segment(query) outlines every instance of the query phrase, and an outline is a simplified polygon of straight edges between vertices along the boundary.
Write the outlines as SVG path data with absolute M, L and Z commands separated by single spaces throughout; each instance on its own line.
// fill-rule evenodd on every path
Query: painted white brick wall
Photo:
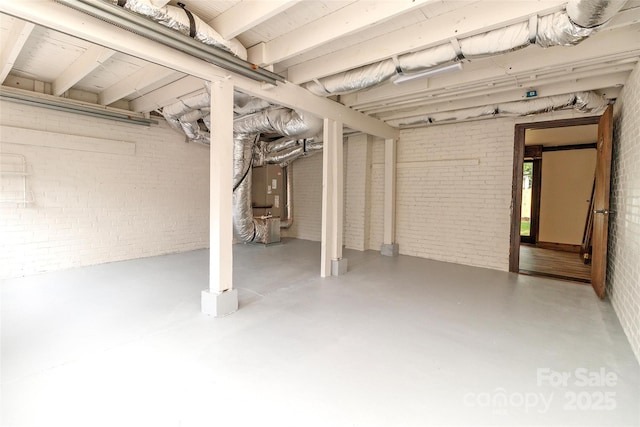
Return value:
M 287 230 L 283 230 L 282 237 L 292 237 L 306 240 L 321 241 L 321 230 L 322 222 L 321 218 L 322 200 L 322 153 L 321 151 L 309 157 L 302 158 L 297 160 L 293 163 L 293 212 L 294 220 L 291 228 Z
M 60 269 L 204 248 L 208 246 L 208 213 L 209 205 L 208 184 L 209 162 L 208 148 L 194 144 L 185 144 L 183 138 L 161 121 L 159 125 L 145 127 L 11 103 L 1 103 L 0 153 L 24 154 L 28 167 L 28 184 L 36 202 L 26 207 L 4 204 L 0 205 L 0 277 L 13 277 Z M 129 155 L 113 154 L 8 143 L 2 137 L 2 125 L 56 133 L 52 138 L 62 143 L 72 135 L 135 142 L 135 153 Z M 3 175 L 2 180 L 14 179 Z
M 371 173 L 371 137 L 361 134 L 349 138 L 344 145 L 345 149 L 344 205 L 345 209 L 343 242 L 346 248 L 364 250 L 369 247 L 369 213 L 371 205 L 369 184 Z
M 345 142 L 343 147 L 344 153 L 344 206 L 343 241 L 346 247 L 362 250 L 366 248 L 364 242 L 368 241 L 368 233 L 365 233 L 365 227 L 368 228 L 368 219 L 365 214 L 366 210 L 369 205 L 367 201 L 366 172 L 367 165 L 371 168 L 371 159 L 367 160 L 368 141 L 365 136 L 363 141 L 356 141 L 352 144 Z M 296 160 L 293 166 L 293 181 L 294 221 L 290 229 L 282 231 L 282 236 L 307 240 L 320 241 L 322 228 L 321 216 L 322 212 L 322 152 L 318 152 L 314 155 Z
M 514 125 L 512 120 L 479 121 L 401 131 L 397 155 L 397 219 L 396 238 L 400 248 L 400 253 L 448 262 L 508 270 L 509 236 Z
M 608 275 L 608 291 L 609 297 L 638 360 L 640 361 L 640 153 L 640 67 L 636 65 L 616 103 L 614 117 L 614 152 L 612 166 L 611 208 L 617 214 L 610 216 L 610 229 Z
M 383 241 L 384 215 L 384 159 L 385 143 L 383 139 L 377 138 L 373 140 L 371 153 L 372 163 L 370 186 L 370 194 L 371 200 L 369 214 L 369 245 L 367 249 L 379 251 Z
M 512 168 L 515 124 L 521 123 L 586 117 L 582 114 L 571 111 L 561 111 L 529 117 L 492 119 L 402 131 L 398 147 L 397 212 L 397 240 L 400 245 L 400 253 L 458 263 L 508 271 Z M 295 162 L 294 200 L 297 206 L 294 224 L 287 236 L 320 241 L 321 223 L 322 160 L 319 155 Z M 360 234 L 367 226 L 357 221 L 367 222 L 360 214 L 362 180 L 355 171 L 362 170 L 364 160 L 358 153 L 358 148 L 345 144 L 345 225 L 344 242 L 347 247 L 359 249 Z M 368 215 L 369 241 L 365 249 L 380 250 L 383 237 L 384 171 L 384 141 L 375 137 L 371 144 L 371 175 L 368 187 L 370 193 L 366 211 Z

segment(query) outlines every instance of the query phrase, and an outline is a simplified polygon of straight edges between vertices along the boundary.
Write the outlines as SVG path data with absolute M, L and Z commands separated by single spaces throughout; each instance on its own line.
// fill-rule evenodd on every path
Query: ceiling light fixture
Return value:
M 430 77 L 437 75 L 442 74 L 449 72 L 463 69 L 462 64 L 458 62 L 444 67 L 432 69 L 427 70 L 422 72 L 407 74 L 397 74 L 391 78 L 392 83 L 397 84 L 401 84 L 410 81 Z

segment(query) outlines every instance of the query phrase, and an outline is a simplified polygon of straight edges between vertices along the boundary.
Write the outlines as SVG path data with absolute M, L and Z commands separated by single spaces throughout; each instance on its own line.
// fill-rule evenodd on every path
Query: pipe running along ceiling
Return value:
M 308 83 L 304 87 L 318 95 L 343 94 L 365 89 L 383 82 L 398 74 L 408 74 L 436 68 L 448 63 L 509 52 L 535 44 L 542 47 L 577 44 L 589 36 L 623 7 L 626 1 L 596 0 L 571 0 L 564 11 L 540 17 L 532 17 L 529 21 L 490 31 L 447 44 L 404 55 Z M 322 123 L 320 119 L 288 109 L 272 105 L 263 100 L 236 94 L 234 101 L 234 166 L 233 220 L 235 234 L 243 242 L 262 241 L 267 232 L 266 224 L 257 222 L 253 217 L 251 202 L 251 168 L 254 164 L 275 163 L 286 165 L 303 155 L 322 149 L 322 142 L 317 136 L 321 131 Z M 585 112 L 599 112 L 606 107 L 607 101 L 591 91 L 571 94 L 433 114 L 395 125 L 407 126 L 500 115 L 528 115 L 570 108 Z M 210 127 L 210 95 L 208 85 L 206 92 L 184 99 L 163 109 L 162 113 L 170 126 L 186 135 L 188 140 L 208 144 Z M 167 8 L 160 14 L 156 12 L 155 20 L 183 32 L 187 31 L 183 11 Z M 149 0 L 126 0 L 129 8 L 139 13 L 149 13 L 146 9 Z M 260 141 L 262 135 L 279 135 L 280 139 L 273 141 Z M 199 38 L 219 42 L 215 36 L 208 33 Z M 230 51 L 235 45 L 229 44 L 221 47 Z M 201 25 L 200 31 L 210 31 Z
M 534 45 L 544 48 L 555 46 L 569 46 L 578 44 L 595 32 L 614 15 L 623 8 L 627 0 L 569 0 L 566 10 L 539 17 L 535 16 L 526 21 L 458 40 L 454 39 L 449 43 L 402 55 L 376 63 L 309 82 L 303 86 L 316 95 L 326 96 L 352 93 L 378 85 L 397 75 L 406 75 L 438 68 L 446 64 L 507 53 Z

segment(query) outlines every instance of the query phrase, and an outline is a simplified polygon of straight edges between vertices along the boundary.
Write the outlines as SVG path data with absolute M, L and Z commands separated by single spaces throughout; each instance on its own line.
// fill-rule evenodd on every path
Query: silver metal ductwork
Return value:
M 321 138 L 312 138 L 321 133 L 323 124 L 322 120 L 313 116 L 286 108 L 275 106 L 263 100 L 237 93 L 234 96 L 234 133 L 233 180 L 234 184 L 233 203 L 233 219 L 235 235 L 243 242 L 265 242 L 269 233 L 269 224 L 264 221 L 258 221 L 253 218 L 252 197 L 251 193 L 252 183 L 252 166 L 257 166 L 267 163 L 286 167 L 297 158 L 310 155 L 322 149 Z M 207 91 L 180 100 L 163 108 L 162 113 L 171 127 L 187 136 L 188 141 L 210 144 L 210 94 L 207 86 Z M 290 170 L 287 176 L 287 214 L 292 216 L 291 181 Z M 261 135 L 269 137 L 283 137 L 274 141 L 258 143 Z M 282 228 L 289 228 L 294 217 L 288 216 L 286 221 L 281 224 Z
M 611 19 L 615 14 L 619 12 L 626 2 L 626 0 L 570 0 L 566 6 L 567 13 L 573 23 L 584 28 L 594 28 L 599 26 Z
M 312 81 L 303 86 L 317 95 L 325 96 L 352 93 L 385 82 L 395 75 L 424 71 L 467 58 L 472 59 L 500 54 L 521 49 L 534 44 L 543 47 L 576 45 L 589 36 L 619 11 L 628 0 L 569 0 L 566 10 L 541 17 L 534 16 L 528 21 L 512 25 L 416 52 L 406 54 L 390 59 Z
M 323 149 L 322 138 L 319 136 L 316 137 L 299 139 L 289 139 L 283 138 L 279 140 L 264 144 L 259 149 L 254 157 L 256 165 L 269 164 L 277 164 L 282 167 L 286 167 L 299 157 L 312 155 L 316 152 Z
M 153 4 L 152 0 L 125 0 L 123 7 L 130 11 L 146 17 L 166 27 L 173 29 L 198 41 L 227 51 L 244 60 L 247 60 L 247 50 L 236 38 L 226 40 L 217 32 L 200 18 L 183 8 L 167 5 L 159 7 Z M 112 0 L 110 1 L 115 4 L 121 4 L 118 1 Z
M 464 109 L 447 112 L 436 113 L 414 118 L 409 121 L 400 121 L 394 124 L 404 127 L 434 123 L 436 124 L 484 117 L 503 116 L 522 116 L 549 112 L 566 109 L 573 109 L 580 112 L 597 114 L 603 112 L 608 105 L 608 101 L 601 96 L 593 92 L 580 92 L 569 94 L 529 100 L 490 105 L 474 108 Z
M 287 229 L 291 227 L 293 223 L 294 218 L 293 207 L 293 164 L 289 164 L 283 169 L 285 174 L 285 182 L 286 190 L 285 205 L 286 219 L 280 223 L 280 228 Z
M 205 123 L 209 122 L 210 106 L 210 95 L 206 92 L 183 99 L 173 104 L 163 108 L 162 114 L 172 128 L 186 135 L 189 141 L 197 142 L 209 144 L 209 132 L 201 128 L 198 121 L 202 119 Z
M 210 100 L 209 85 L 207 81 L 205 85 L 207 91 L 181 99 L 173 104 L 164 107 L 161 113 L 172 128 L 186 135 L 188 141 L 206 144 L 210 144 Z M 243 116 L 274 107 L 273 104 L 261 99 L 238 93 L 234 93 L 234 116 Z M 204 126 L 201 126 L 201 121 Z
M 288 109 L 278 107 L 234 119 L 234 157 L 233 164 L 234 182 L 233 205 L 233 222 L 235 235 L 243 242 L 267 242 L 269 238 L 269 222 L 259 221 L 253 217 L 253 210 L 251 202 L 251 169 L 253 165 L 254 154 L 260 134 L 275 134 L 290 138 L 295 137 L 303 138 L 312 136 L 322 132 L 322 120 L 315 117 Z M 274 152 L 269 162 L 283 164 L 291 161 L 304 153 L 293 155 L 288 152 L 276 161 L 279 152 Z M 288 206 L 292 200 L 288 198 Z
M 234 132 L 233 171 L 234 178 L 233 199 L 233 225 L 235 234 L 238 239 L 244 242 L 260 241 L 266 234 L 266 228 L 259 225 L 253 218 L 252 201 L 251 188 L 252 190 L 252 164 L 253 150 L 258 134 L 246 133 L 238 133 Z

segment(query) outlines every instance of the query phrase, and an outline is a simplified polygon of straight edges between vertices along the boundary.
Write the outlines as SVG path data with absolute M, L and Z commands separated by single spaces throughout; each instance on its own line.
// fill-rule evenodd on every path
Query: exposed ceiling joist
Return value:
M 640 28 L 635 25 L 611 31 L 599 33 L 570 49 L 556 48 L 545 49 L 534 47 L 491 58 L 490 60 L 482 60 L 466 63 L 463 72 L 445 74 L 429 79 L 412 81 L 402 85 L 384 85 L 361 92 L 342 96 L 341 100 L 344 104 L 357 109 L 367 109 L 384 103 L 390 105 L 398 101 L 405 101 L 425 97 L 431 92 L 453 88 L 462 88 L 483 85 L 487 88 L 504 78 L 522 82 L 531 76 L 557 69 L 567 70 L 586 65 L 619 60 L 636 56 L 640 53 L 640 39 L 636 36 Z M 535 85 L 535 79 L 530 82 Z
M 337 11 L 300 28 L 268 42 L 257 45 L 248 50 L 249 61 L 253 62 L 259 65 L 269 65 L 279 62 L 308 51 L 320 45 L 329 43 L 339 38 L 371 27 L 399 15 L 420 7 L 435 0 L 399 0 L 380 2 L 367 2 L 362 0 L 351 4 Z
M 499 84 L 488 86 L 477 86 L 466 89 L 454 89 L 435 93 L 426 98 L 398 103 L 391 105 L 386 105 L 360 110 L 369 114 L 373 114 L 385 120 L 394 115 L 403 116 L 417 112 L 423 106 L 427 106 L 431 104 L 441 102 L 445 99 L 450 100 L 456 100 L 508 92 L 516 93 L 514 100 L 525 98 L 526 91 L 535 90 L 540 94 L 550 85 L 565 83 L 569 85 L 578 82 L 589 82 L 588 87 L 581 90 L 593 90 L 599 87 L 610 87 L 612 83 L 605 78 L 614 75 L 616 84 L 623 85 L 631 71 L 636 65 L 636 61 L 614 66 L 602 67 L 595 69 L 577 70 L 571 73 L 561 70 L 541 76 L 536 81 L 532 87 L 526 79 L 519 83 L 511 81 L 504 81 Z
M 424 105 L 418 108 L 411 108 L 380 114 L 381 118 L 391 124 L 398 125 L 400 121 L 433 113 L 486 106 L 487 105 L 526 100 L 523 89 L 517 88 L 502 88 L 502 90 L 480 93 L 473 96 L 462 96 L 444 101 L 435 99 L 431 104 Z M 615 88 L 623 85 L 629 76 L 630 70 L 600 76 L 588 77 L 554 82 L 550 82 L 538 88 L 538 98 L 559 95 L 576 92 L 596 90 L 602 88 Z
M 0 70 L 0 83 L 4 82 L 7 76 L 13 67 L 15 61 L 20 53 L 28 38 L 35 26 L 33 23 L 23 21 L 19 19 L 14 19 L 7 36 L 2 44 L 2 51 L 0 54 L 0 66 L 2 67 Z
M 131 110 L 144 113 L 156 110 L 175 102 L 181 97 L 190 95 L 200 91 L 204 90 L 203 80 L 192 76 L 187 76 L 142 96 L 134 99 L 129 102 Z
M 157 82 L 176 73 L 174 70 L 155 64 L 148 64 L 126 78 L 107 88 L 98 95 L 98 102 L 102 105 L 109 105 L 118 100 L 124 98 Z
M 59 96 L 72 87 L 97 68 L 117 52 L 100 46 L 91 45 L 86 51 L 52 82 L 52 88 L 54 96 Z
M 170 68 L 207 80 L 214 80 L 232 78 L 235 86 L 239 91 L 294 109 L 305 111 L 316 116 L 335 120 L 349 127 L 359 131 L 384 138 L 398 138 L 398 130 L 377 119 L 365 115 L 333 101 L 318 97 L 298 86 L 287 82 L 274 85 L 267 85 L 225 70 L 176 49 L 170 48 L 87 15 L 50 1 L 29 2 L 28 4 L 7 0 L 0 0 L 0 12 L 14 15 L 67 34 L 72 34 L 82 39 Z
M 548 13 L 559 9 L 567 2 L 562 0 L 546 0 L 542 1 L 513 1 L 501 3 L 499 9 L 489 7 L 482 1 L 468 6 L 398 30 L 353 46 L 292 66 L 288 70 L 288 80 L 298 84 L 310 81 L 315 78 L 323 77 L 389 58 L 393 56 L 449 42 L 453 38 L 467 37 L 490 30 L 526 20 L 532 15 Z
M 296 4 L 302 0 L 273 0 L 269 1 L 244 1 L 236 4 L 219 15 L 208 23 L 213 28 L 227 40 L 233 38 L 271 18 Z

